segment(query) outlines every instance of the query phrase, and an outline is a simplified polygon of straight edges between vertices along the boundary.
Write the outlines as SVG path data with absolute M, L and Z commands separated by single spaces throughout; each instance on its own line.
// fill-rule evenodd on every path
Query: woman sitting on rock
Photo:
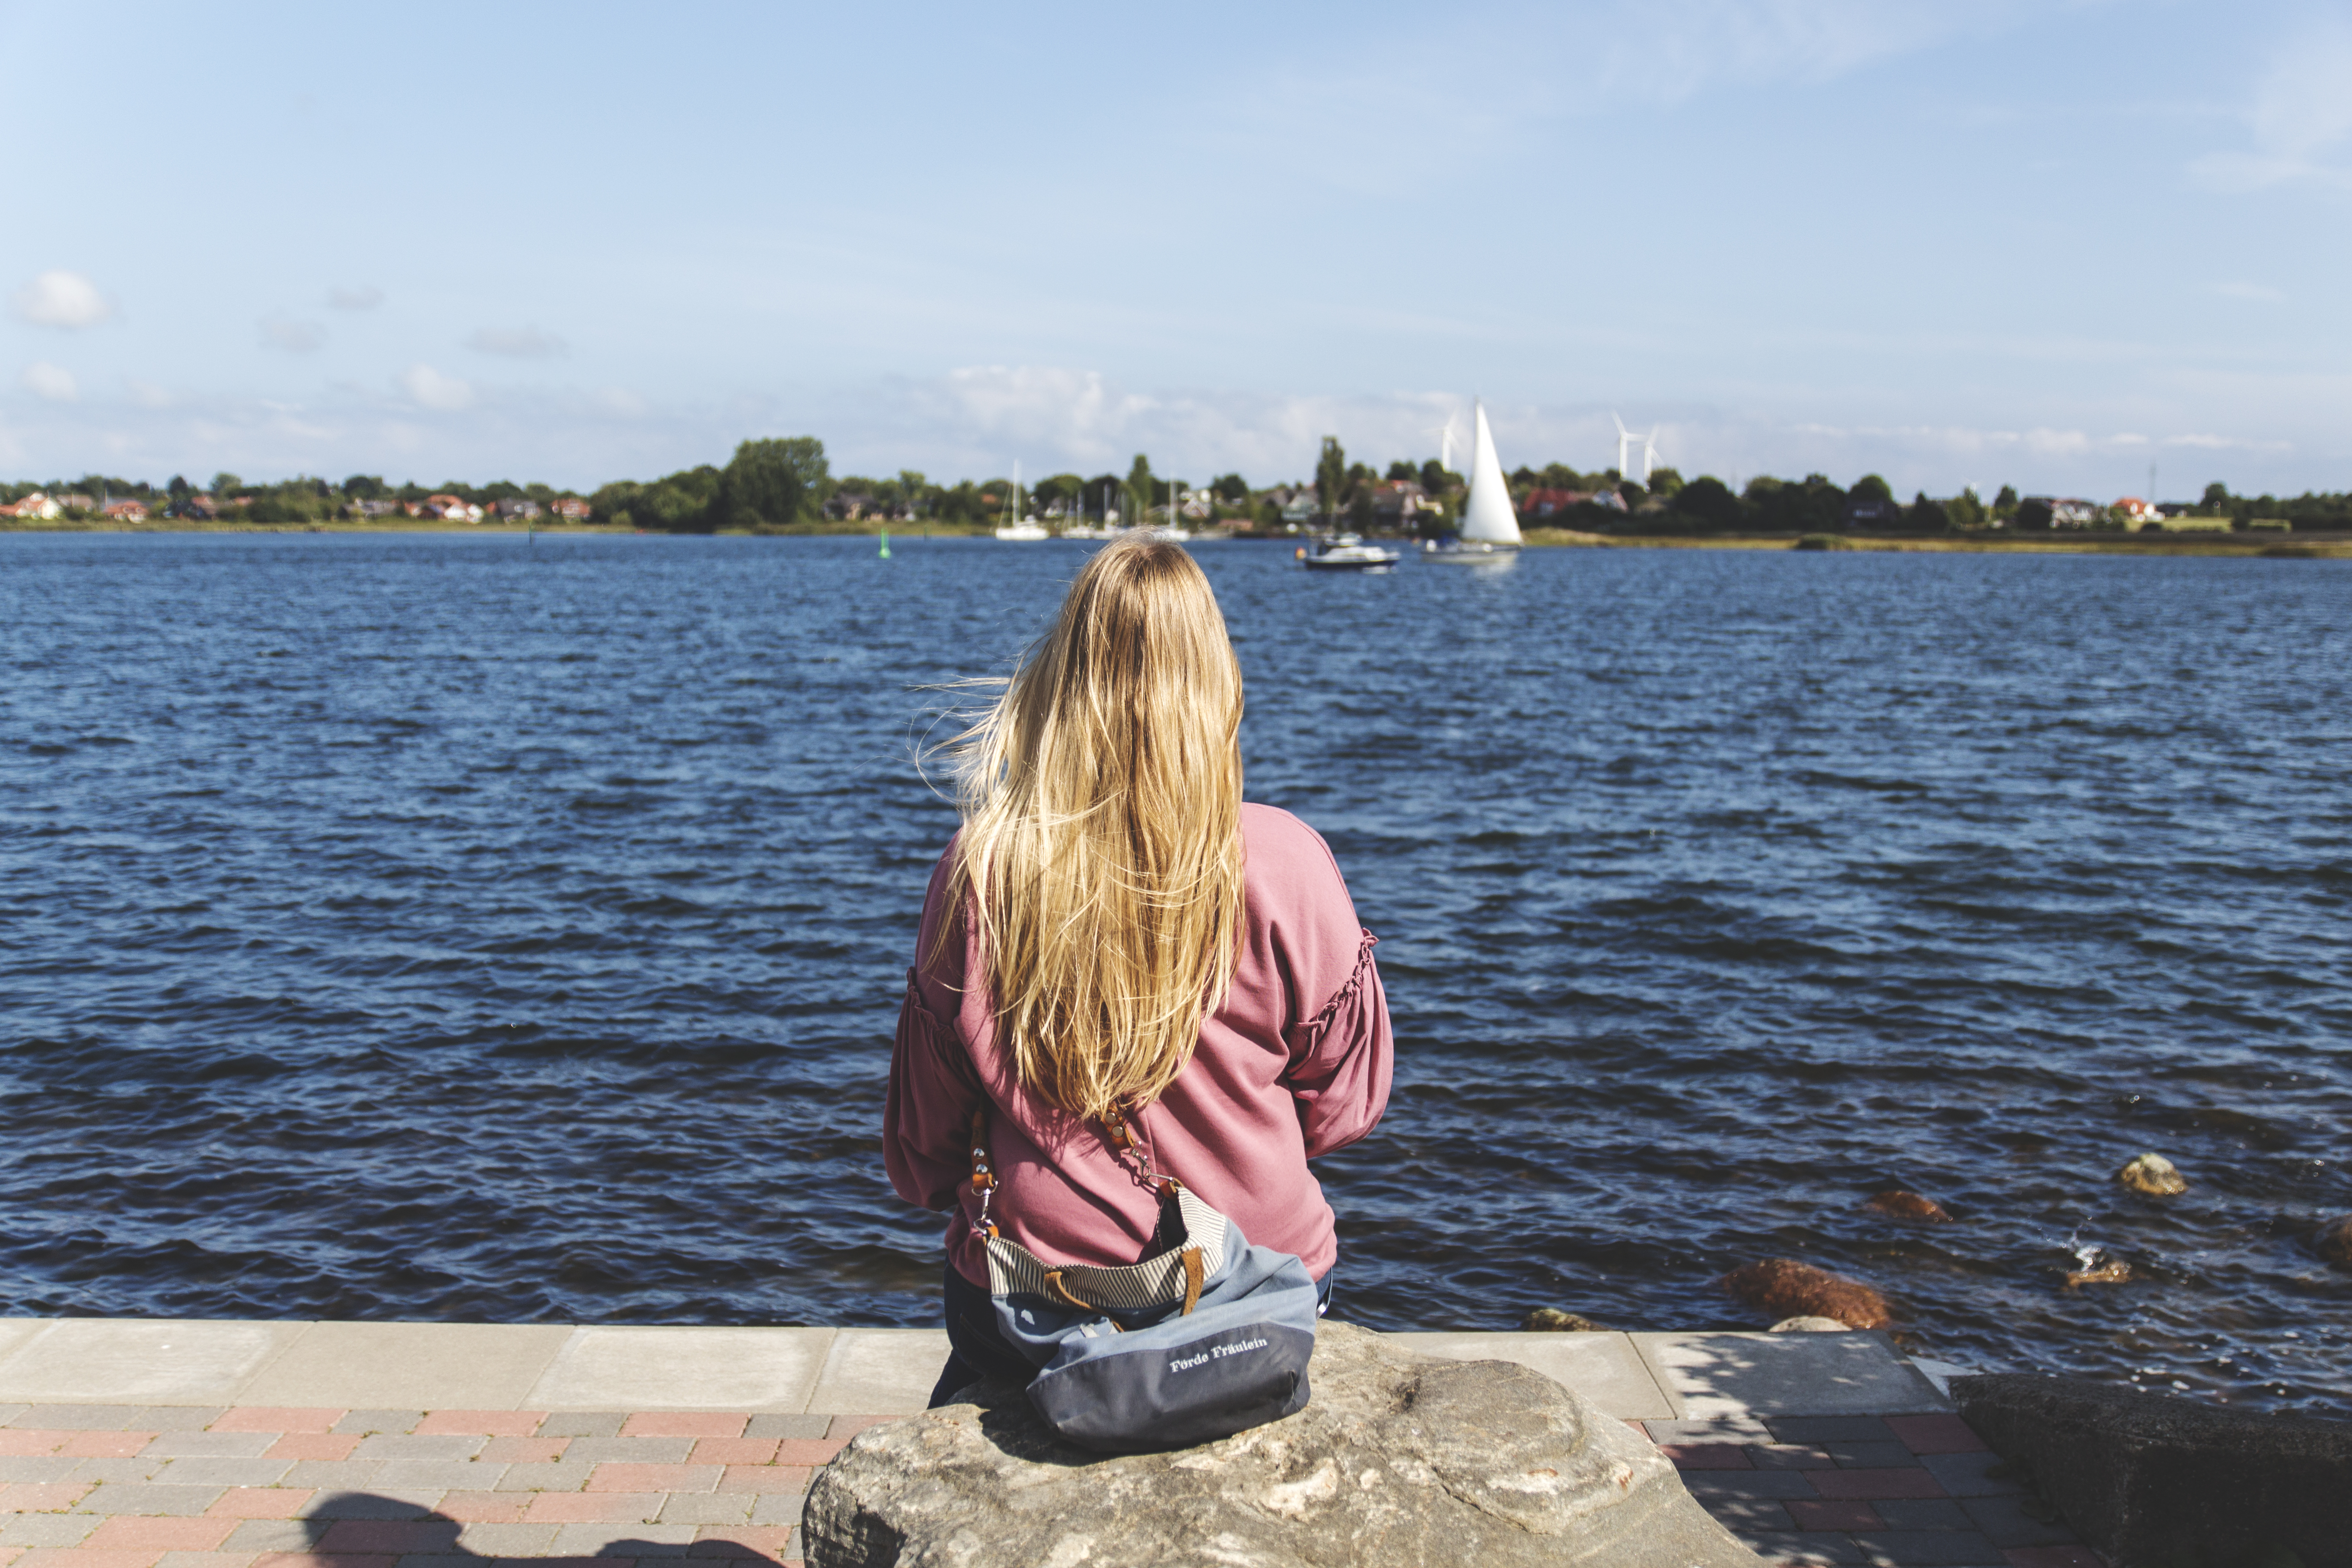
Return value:
M 1138 1156 L 1234 1220 L 1251 1242 L 1297 1255 L 1327 1295 L 1337 1254 L 1333 1215 L 1307 1162 L 1365 1137 L 1383 1111 L 1393 1066 L 1390 1020 L 1371 949 L 1330 851 L 1318 834 L 1286 811 L 1242 802 L 1241 674 L 1210 584 L 1184 550 L 1161 539 L 1130 538 L 1103 548 L 1077 574 L 1053 629 L 959 746 L 962 825 L 931 877 L 896 1039 L 885 1121 L 885 1162 L 898 1195 L 930 1209 L 950 1209 L 943 1305 L 952 1352 L 930 1403 L 990 1376 L 1026 1384 L 1035 1368 L 1002 1338 L 992 1309 L 971 1163 L 975 1113 L 981 1111 L 996 1182 L 991 1221 L 1042 1258 L 1062 1265 L 1131 1266 L 1153 1252 L 1162 1208 Z M 1105 1132 L 1122 1115 L 1137 1147 L 1123 1155 Z

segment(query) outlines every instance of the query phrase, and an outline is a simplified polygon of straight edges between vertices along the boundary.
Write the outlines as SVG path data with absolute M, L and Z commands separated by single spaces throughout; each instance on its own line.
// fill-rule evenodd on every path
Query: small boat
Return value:
M 1481 401 L 1475 407 L 1475 447 L 1470 489 L 1457 536 L 1424 542 L 1421 557 L 1426 562 L 1469 564 L 1489 563 L 1516 557 L 1523 541 Z
M 1307 570 L 1387 573 L 1402 559 L 1399 551 L 1363 542 L 1359 535 L 1347 533 L 1318 541 L 1313 550 L 1301 546 L 1296 556 Z
M 994 531 L 995 539 L 1009 542 L 1038 542 L 1051 539 L 1051 534 L 1040 521 L 1034 517 L 1023 517 L 1021 506 L 1020 464 L 1016 459 L 1011 490 L 1007 497 L 1002 521 Z

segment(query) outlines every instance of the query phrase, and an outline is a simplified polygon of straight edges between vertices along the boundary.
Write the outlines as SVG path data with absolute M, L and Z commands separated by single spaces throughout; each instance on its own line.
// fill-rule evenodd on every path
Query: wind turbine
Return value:
M 1640 482 L 1646 486 L 1656 461 L 1657 454 L 1655 440 L 1656 427 L 1647 434 L 1637 434 L 1627 429 L 1621 417 L 1612 411 L 1612 420 L 1617 429 L 1618 449 L 1617 471 L 1623 478 L 1631 478 L 1630 449 L 1634 443 L 1640 443 L 1643 449 L 1643 472 Z
M 1447 472 L 1453 471 L 1452 451 L 1454 437 L 1456 416 L 1450 411 L 1444 426 L 1428 428 L 1424 433 L 1440 435 L 1441 439 L 1440 467 Z

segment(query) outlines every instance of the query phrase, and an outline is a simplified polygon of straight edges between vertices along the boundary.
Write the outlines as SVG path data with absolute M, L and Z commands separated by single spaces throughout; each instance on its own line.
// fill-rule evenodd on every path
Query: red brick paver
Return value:
M 84 1458 L 132 1458 L 143 1451 L 159 1435 L 152 1431 L 79 1431 L 67 1435 L 67 1440 L 56 1450 L 59 1455 Z
M 114 1516 L 107 1519 L 83 1541 L 81 1550 L 109 1550 L 164 1552 L 180 1551 L 211 1552 L 219 1547 L 237 1526 L 235 1520 L 201 1518 Z
M 584 1489 L 591 1493 L 711 1492 L 717 1489 L 727 1467 L 713 1465 L 611 1462 L 596 1465 Z
M 394 1568 L 398 1559 L 388 1555 L 332 1555 L 297 1552 L 263 1552 L 256 1557 L 249 1568 Z
M 1884 1529 L 1885 1521 L 1875 1510 L 1864 1501 L 1790 1499 L 1784 1504 L 1796 1526 L 1800 1531 L 1853 1531 Z
M 162 1550 L 97 1550 L 35 1548 L 16 1559 L 13 1568 L 152 1568 L 163 1553 Z
M 1920 1455 L 1986 1451 L 1986 1446 L 1958 1415 L 1931 1414 L 1916 1415 L 1895 1415 L 1884 1417 L 1885 1425 L 1915 1454 Z
M 740 1437 L 750 1421 L 749 1415 L 693 1412 L 655 1412 L 629 1415 L 620 1433 L 625 1436 Z
M 495 1437 L 531 1437 L 547 1416 L 545 1412 L 440 1410 L 428 1413 L 414 1430 L 420 1435 L 481 1435 Z
M 434 1511 L 463 1523 L 520 1523 L 535 1493 L 524 1491 L 500 1491 L 468 1490 L 445 1492 Z
M 900 1415 L 840 1415 L 833 1417 L 827 1430 L 827 1437 L 839 1442 L 845 1442 L 868 1427 L 904 1418 Z
M 228 1432 L 326 1433 L 349 1412 L 344 1410 L 315 1407 L 233 1407 L 213 1423 L 209 1430 Z
M 90 1482 L 52 1482 L 48 1483 L 20 1483 L 0 1486 L 0 1513 L 17 1513 L 59 1511 L 71 1508 L 96 1483 Z
M 523 1519 L 530 1522 L 640 1523 L 656 1518 L 667 1498 L 660 1492 L 626 1493 L 619 1492 L 571 1493 L 541 1492 L 533 1494 Z
M 780 1442 L 773 1463 L 821 1467 L 829 1462 L 846 1444 L 846 1437 L 830 1436 L 824 1439 L 786 1439 Z

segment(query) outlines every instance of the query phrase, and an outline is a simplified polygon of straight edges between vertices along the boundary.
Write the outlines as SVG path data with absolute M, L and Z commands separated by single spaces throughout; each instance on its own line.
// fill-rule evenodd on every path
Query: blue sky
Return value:
M 1234 468 L 1262 484 L 1307 474 L 1323 433 L 1370 461 L 1434 455 L 1436 427 L 1484 395 L 1506 462 L 1613 462 L 1615 410 L 1687 475 L 1881 471 L 1905 494 L 1976 484 L 2084 494 L 2189 496 L 2215 478 L 2242 491 L 2352 489 L 2352 5 L 1650 0 L 1646 4 L 1065 6 L 163 5 L 0 2 L 11 107 L 1 130 L 0 475 L 322 474 L 593 483 L 718 460 L 745 436 L 817 434 L 843 472 L 1122 471 L 1134 451 L 1195 480 Z

